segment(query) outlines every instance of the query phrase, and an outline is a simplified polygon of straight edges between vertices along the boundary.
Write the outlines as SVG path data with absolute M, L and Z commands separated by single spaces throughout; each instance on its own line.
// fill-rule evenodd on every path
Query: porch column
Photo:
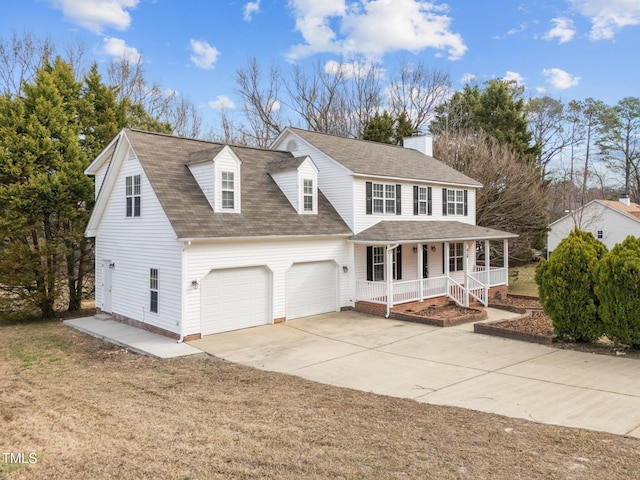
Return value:
M 423 286 L 423 267 L 422 269 L 423 261 L 423 244 L 417 244 L 417 277 L 419 280 L 419 300 L 421 303 L 424 299 L 423 294 L 424 291 Z
M 506 278 L 506 282 L 505 285 L 507 286 L 509 285 L 508 260 L 508 239 L 504 239 L 503 241 L 504 249 L 503 247 L 504 253 L 504 259 L 503 263 L 505 271 Z
M 464 247 L 463 256 L 464 254 L 463 263 L 464 287 L 464 302 L 465 302 L 464 306 L 467 307 L 469 306 L 469 284 L 468 280 L 469 270 L 469 246 L 468 242 L 464 242 Z
M 389 318 L 390 314 L 391 307 L 393 306 L 393 253 L 398 244 L 394 245 L 387 245 L 386 250 L 386 272 L 387 294 L 387 299 L 386 318 Z
M 490 268 L 490 241 L 486 239 L 484 243 L 485 259 L 485 265 L 486 279 L 484 287 L 484 297 L 486 302 L 488 303 L 489 295 L 489 289 L 491 285 L 490 276 L 491 275 Z
M 444 250 L 443 255 L 443 261 L 444 263 L 443 268 L 443 272 L 446 279 L 446 283 L 447 295 L 450 296 L 450 284 L 449 280 L 450 276 L 449 265 L 449 243 L 445 242 L 443 245 Z

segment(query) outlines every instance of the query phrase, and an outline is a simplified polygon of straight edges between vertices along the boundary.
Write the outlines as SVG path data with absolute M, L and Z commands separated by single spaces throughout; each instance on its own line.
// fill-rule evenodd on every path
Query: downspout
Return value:
M 393 245 L 387 245 L 386 256 L 386 264 L 387 294 L 387 298 L 386 313 L 385 318 L 390 318 L 390 311 L 393 304 L 393 282 L 392 284 L 393 276 L 393 251 L 397 248 L 399 244 Z
M 181 308 L 180 331 L 180 336 L 176 343 L 183 343 L 185 338 L 184 331 L 185 300 L 186 294 L 184 283 L 185 279 L 185 268 L 186 260 L 185 262 L 186 248 L 191 244 L 191 240 L 186 242 L 183 242 L 183 246 L 181 258 L 181 279 L 180 284 L 182 285 L 181 294 Z

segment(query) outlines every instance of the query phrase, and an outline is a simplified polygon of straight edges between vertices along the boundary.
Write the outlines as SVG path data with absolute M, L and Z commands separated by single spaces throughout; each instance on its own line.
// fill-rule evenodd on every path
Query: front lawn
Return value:
M 523 295 L 538 296 L 538 287 L 535 281 L 535 270 L 538 264 L 536 263 L 532 263 L 509 268 L 509 292 L 518 295 Z
M 319 384 L 292 376 L 256 370 L 204 356 L 159 361 L 127 352 L 63 326 L 59 321 L 0 325 L 0 451 L 13 454 L 25 463 L 0 461 L 0 477 L 11 479 L 66 479 L 142 478 L 157 479 L 398 479 L 508 479 L 593 478 L 626 479 L 640 471 L 640 440 L 596 432 L 545 425 L 457 408 L 441 407 Z

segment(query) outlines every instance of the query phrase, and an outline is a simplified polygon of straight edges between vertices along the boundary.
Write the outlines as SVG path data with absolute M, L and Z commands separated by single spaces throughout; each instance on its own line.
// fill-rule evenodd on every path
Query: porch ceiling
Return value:
M 421 243 L 478 240 L 493 240 L 515 238 L 519 235 L 503 231 L 456 221 L 382 221 L 351 237 L 350 240 L 356 243 L 377 244 L 402 243 Z

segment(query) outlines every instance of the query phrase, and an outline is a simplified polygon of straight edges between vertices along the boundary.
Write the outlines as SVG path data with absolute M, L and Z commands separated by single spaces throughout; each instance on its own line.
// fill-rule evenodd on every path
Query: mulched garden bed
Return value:
M 444 327 L 453 326 L 473 321 L 477 321 L 487 318 L 486 310 L 480 309 L 460 307 L 452 303 L 441 306 L 429 306 L 425 307 L 423 303 L 414 302 L 396 307 L 392 310 L 391 318 Z
M 628 358 L 640 359 L 640 350 L 635 350 L 622 346 L 616 346 L 605 337 L 593 343 L 575 343 L 559 341 L 553 331 L 553 321 L 544 313 L 537 297 L 510 294 L 494 300 L 490 303 L 490 307 L 499 308 L 517 313 L 523 313 L 520 317 L 509 320 L 485 323 L 475 323 L 474 328 L 475 333 L 480 333 L 514 339 L 550 345 L 556 348 L 615 356 L 624 356 Z

